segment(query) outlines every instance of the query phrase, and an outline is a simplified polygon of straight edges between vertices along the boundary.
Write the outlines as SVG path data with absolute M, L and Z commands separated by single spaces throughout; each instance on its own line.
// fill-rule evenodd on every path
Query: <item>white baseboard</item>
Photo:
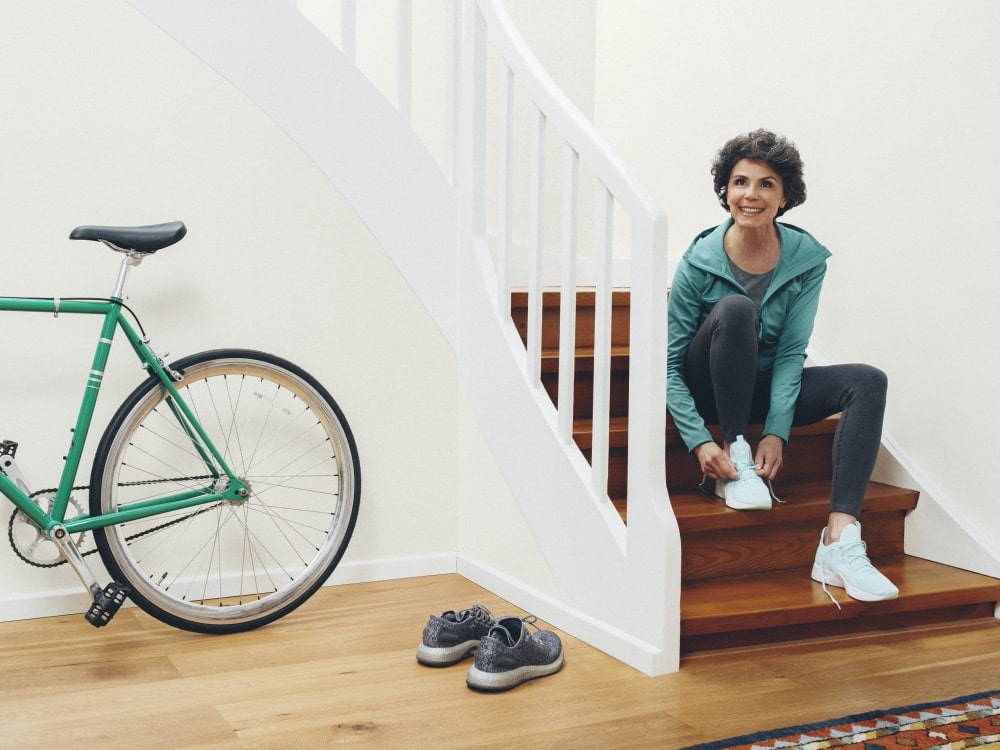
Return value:
M 456 573 L 456 558 L 454 554 L 432 555 L 404 557 L 378 560 L 346 561 L 340 563 L 326 585 L 334 585 Z M 12 595 L 0 598 L 0 622 L 79 614 L 86 612 L 92 601 L 81 584 L 70 588 L 47 590 L 28 594 Z M 135 606 L 128 601 L 125 606 Z
M 459 554 L 457 569 L 458 574 L 510 602 L 527 614 L 532 614 L 591 646 L 648 675 L 657 675 L 677 670 L 675 657 L 666 655 L 658 648 L 568 605 L 563 601 L 532 587 L 474 559 Z

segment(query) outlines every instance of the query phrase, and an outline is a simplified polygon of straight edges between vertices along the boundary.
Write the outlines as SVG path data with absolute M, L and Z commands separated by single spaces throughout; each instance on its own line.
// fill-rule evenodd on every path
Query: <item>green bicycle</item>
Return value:
M 107 624 L 128 597 L 158 620 L 179 628 L 204 633 L 226 633 L 253 629 L 280 618 L 307 600 L 329 577 L 345 552 L 357 520 L 361 486 L 358 453 L 353 435 L 340 407 L 318 381 L 296 365 L 267 353 L 241 349 L 209 350 L 168 363 L 153 351 L 136 315 L 123 303 L 128 272 L 154 253 L 179 241 L 187 232 L 182 221 L 143 227 L 77 227 L 69 238 L 97 241 L 124 255 L 110 298 L 40 298 L 0 297 L 0 310 L 103 317 L 103 323 L 58 487 L 33 493 L 15 460 L 17 443 L 0 442 L 0 490 L 16 507 L 9 524 L 9 538 L 15 552 L 27 563 L 45 567 L 69 562 L 94 600 L 85 618 L 97 627 Z M 89 487 L 74 487 L 115 333 L 123 334 L 148 375 L 115 412 L 95 450 Z M 101 587 L 84 558 L 96 550 L 113 581 Z M 89 513 L 72 495 L 89 490 Z M 97 550 L 83 549 L 87 534 L 92 534 Z

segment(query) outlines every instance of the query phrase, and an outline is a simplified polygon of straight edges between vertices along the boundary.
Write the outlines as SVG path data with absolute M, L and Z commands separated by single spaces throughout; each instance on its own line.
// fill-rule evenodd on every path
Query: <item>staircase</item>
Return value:
M 838 421 L 835 417 L 815 425 L 794 429 L 785 451 L 785 469 L 773 488 L 783 503 L 764 513 L 739 512 L 726 508 L 723 502 L 699 490 L 700 470 L 668 418 L 666 441 L 666 472 L 669 497 L 680 529 L 682 550 L 681 653 L 941 623 L 965 619 L 994 617 L 995 604 L 1000 598 L 999 580 L 904 554 L 904 523 L 906 514 L 917 506 L 918 492 L 870 482 L 861 519 L 871 559 L 901 590 L 897 601 L 867 603 L 851 600 L 841 588 L 828 587 L 840 605 L 839 609 L 809 575 L 819 536 L 826 522 L 830 484 L 832 437 Z M 627 455 L 629 292 L 615 291 L 612 300 L 611 452 L 609 458 L 608 494 L 624 519 Z M 594 293 L 580 290 L 577 297 L 576 380 L 573 409 L 575 441 L 588 460 L 591 440 Z M 543 294 L 542 341 L 542 382 L 554 403 L 557 398 L 559 315 L 559 292 Z M 512 319 L 526 341 L 527 293 L 512 293 Z M 760 438 L 760 425 L 751 428 L 750 440 Z

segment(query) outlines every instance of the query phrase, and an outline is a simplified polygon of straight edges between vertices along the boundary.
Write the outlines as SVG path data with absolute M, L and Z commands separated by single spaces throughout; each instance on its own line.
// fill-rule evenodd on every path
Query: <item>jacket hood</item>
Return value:
M 805 230 L 790 224 L 776 222 L 781 244 L 781 251 L 772 282 L 772 286 L 779 286 L 789 279 L 804 273 L 823 263 L 833 254 Z M 684 253 L 683 259 L 700 269 L 734 282 L 725 251 L 723 241 L 725 234 L 734 222 L 730 217 L 720 225 L 706 230 L 699 234 Z

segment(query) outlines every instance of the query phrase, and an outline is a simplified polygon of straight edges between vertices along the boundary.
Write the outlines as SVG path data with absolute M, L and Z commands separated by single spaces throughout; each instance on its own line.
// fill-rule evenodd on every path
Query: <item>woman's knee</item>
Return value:
M 867 364 L 853 365 L 853 389 L 856 395 L 871 404 L 885 403 L 888 385 L 888 378 L 885 372 L 878 368 Z
M 725 324 L 741 326 L 749 325 L 753 329 L 756 325 L 757 309 L 755 303 L 748 297 L 737 294 L 724 297 L 717 302 L 710 314 L 717 324 Z

